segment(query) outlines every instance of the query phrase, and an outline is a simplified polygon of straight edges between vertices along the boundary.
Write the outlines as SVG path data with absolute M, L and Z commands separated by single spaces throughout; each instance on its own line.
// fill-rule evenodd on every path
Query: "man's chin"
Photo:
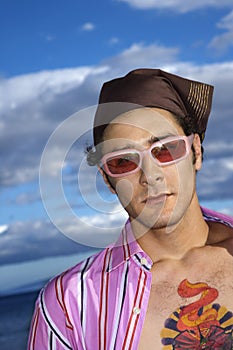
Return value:
M 163 231 L 169 233 L 173 231 L 177 226 L 180 222 L 180 217 L 178 216 L 172 215 L 171 213 L 167 214 L 161 213 L 158 215 L 144 215 L 142 214 L 132 219 L 131 217 L 131 221 L 134 226 L 138 227 L 140 231 L 140 235 L 142 235 L 152 230 L 155 231 Z

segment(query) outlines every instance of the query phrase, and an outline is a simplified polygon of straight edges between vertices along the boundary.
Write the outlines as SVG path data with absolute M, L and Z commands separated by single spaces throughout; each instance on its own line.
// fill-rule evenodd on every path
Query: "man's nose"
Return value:
M 153 185 L 160 181 L 161 183 L 164 179 L 164 177 L 163 168 L 155 162 L 149 154 L 145 154 L 142 160 L 141 173 L 140 180 L 142 184 Z

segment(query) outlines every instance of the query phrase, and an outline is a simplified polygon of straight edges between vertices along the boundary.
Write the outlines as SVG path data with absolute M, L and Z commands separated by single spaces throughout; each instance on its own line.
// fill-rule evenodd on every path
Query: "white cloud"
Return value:
M 222 18 L 218 24 L 219 29 L 220 28 L 227 29 L 232 31 L 233 29 L 233 11 L 231 11 L 228 15 Z
M 230 216 L 232 216 L 233 218 L 233 208 L 220 208 L 220 210 L 219 211 L 224 214 Z
M 0 225 L 0 235 L 6 233 L 8 229 L 8 225 Z
M 110 38 L 108 42 L 110 46 L 111 45 L 115 45 L 118 44 L 120 40 L 119 39 L 118 37 L 114 37 Z
M 47 42 L 50 42 L 55 40 L 56 38 L 56 36 L 48 34 L 45 38 Z
M 68 217 L 62 216 L 55 222 L 50 222 L 45 220 L 29 221 L 18 221 L 13 223 L 8 226 L 4 225 L 0 226 L 0 233 L 8 231 L 7 235 L 0 234 L 0 265 L 24 261 L 40 259 L 48 256 L 52 256 L 74 254 L 104 247 L 114 242 L 126 220 L 126 214 L 120 205 L 107 215 L 98 212 L 90 218 L 85 216 L 76 216 L 77 220 L 72 220 Z M 59 231 L 55 225 L 63 229 Z
M 217 26 L 221 29 L 225 30 L 226 31 L 222 34 L 218 35 L 213 38 L 209 44 L 209 48 L 215 49 L 217 53 L 221 54 L 225 52 L 229 47 L 233 46 L 233 11 L 231 11 L 228 15 L 222 18 L 217 24 Z
M 51 97 L 51 94 L 54 95 L 66 92 L 82 84 L 85 79 L 92 69 L 91 67 L 81 67 L 74 69 L 68 69 L 49 71 L 44 71 L 36 73 L 18 76 L 8 79 L 1 79 L 0 84 L 0 93 L 2 97 L 0 103 L 0 110 L 3 114 L 6 109 L 15 109 L 26 103 L 30 100 L 41 98 L 44 97 L 44 103 L 48 103 L 48 101 Z
M 126 72 L 129 70 L 140 67 L 156 67 L 168 65 L 171 65 L 175 62 L 177 62 L 177 57 L 179 52 L 178 48 L 174 47 L 167 47 L 160 45 L 156 44 L 146 45 L 143 43 L 134 43 L 129 48 L 124 50 L 120 54 L 110 58 L 103 61 L 104 64 L 109 66 L 114 74 L 122 74 L 122 72 Z
M 43 149 L 49 136 L 55 129 L 58 123 L 79 109 L 92 104 L 96 103 L 94 91 L 98 89 L 98 76 L 103 74 L 105 67 L 81 67 L 76 69 L 68 69 L 42 72 L 20 76 L 0 81 L 0 93 L 2 97 L 0 104 L 1 126 L 1 137 L 0 141 L 2 157 L 5 158 L 5 165 L 0 177 L 0 182 L 7 185 L 23 183 L 37 178 L 39 162 Z M 90 87 L 91 95 L 88 91 L 88 87 L 84 85 L 88 83 L 88 76 L 90 76 Z M 56 163 L 57 151 L 53 160 Z
M 84 31 L 93 31 L 95 29 L 95 25 L 91 22 L 87 22 L 85 23 L 81 26 L 81 30 Z
M 233 190 L 232 186 L 233 176 L 233 168 L 232 166 L 233 162 L 232 153 L 228 156 L 220 158 L 219 156 L 211 158 L 208 155 L 208 148 L 207 150 L 206 159 L 204 159 L 203 168 L 198 174 L 197 180 L 199 197 L 203 200 L 229 200 L 233 198 Z
M 30 205 L 40 200 L 40 194 L 36 192 L 32 192 L 28 193 L 25 192 L 18 195 L 14 200 L 10 201 L 10 204 L 14 204 L 22 206 L 23 205 Z
M 1 245 L 0 256 L 0 265 L 5 264 L 41 258 L 47 256 L 60 255 L 79 252 L 81 248 L 83 250 L 85 248 L 77 244 L 66 238 L 64 235 L 60 234 L 52 224 L 45 221 L 35 221 L 29 222 L 15 222 L 9 225 L 7 235 L 1 235 L 0 238 Z M 51 244 L 56 240 L 56 244 Z
M 221 1 L 217 0 L 198 0 L 194 1 L 190 0 L 183 1 L 185 0 L 163 0 L 165 1 L 157 0 L 117 0 L 119 1 L 128 3 L 131 6 L 140 9 L 156 9 L 167 10 L 165 9 L 172 10 L 178 12 L 186 12 L 194 10 L 203 8 L 209 6 L 218 8 L 221 7 L 232 7 L 232 0 L 225 0 Z

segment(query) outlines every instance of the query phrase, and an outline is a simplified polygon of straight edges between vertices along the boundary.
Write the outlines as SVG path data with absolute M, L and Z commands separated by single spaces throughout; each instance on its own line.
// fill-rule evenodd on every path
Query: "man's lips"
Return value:
M 168 193 L 162 193 L 155 195 L 151 195 L 147 197 L 143 200 L 143 203 L 146 203 L 148 205 L 152 205 L 157 204 L 162 202 L 166 202 L 165 201 L 169 195 Z

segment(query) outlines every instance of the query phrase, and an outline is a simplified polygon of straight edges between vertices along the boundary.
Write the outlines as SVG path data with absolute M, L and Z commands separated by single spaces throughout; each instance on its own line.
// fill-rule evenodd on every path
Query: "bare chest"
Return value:
M 224 347 L 224 349 L 232 349 L 233 343 L 232 333 L 233 327 L 233 257 L 226 253 L 223 249 L 217 250 L 206 250 L 205 254 L 195 254 L 186 261 L 182 262 L 163 263 L 153 267 L 152 272 L 152 284 L 145 321 L 143 327 L 138 350 L 181 349 L 221 349 L 216 345 L 216 341 L 221 341 L 224 345 L 229 343 L 229 347 Z

